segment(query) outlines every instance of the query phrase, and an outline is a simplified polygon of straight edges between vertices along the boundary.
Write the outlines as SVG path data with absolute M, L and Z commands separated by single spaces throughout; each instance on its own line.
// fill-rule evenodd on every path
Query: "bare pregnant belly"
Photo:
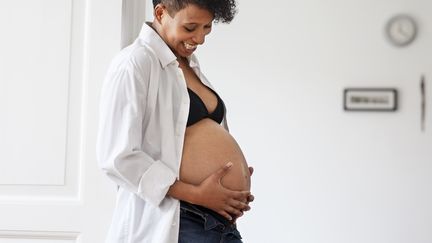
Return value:
M 230 190 L 250 190 L 250 177 L 247 162 L 239 146 L 233 137 L 220 125 L 210 119 L 206 118 L 194 124 L 186 129 L 180 172 L 180 179 L 185 182 L 197 185 L 210 175 L 231 161 L 233 164 L 229 171 L 222 179 L 221 184 Z

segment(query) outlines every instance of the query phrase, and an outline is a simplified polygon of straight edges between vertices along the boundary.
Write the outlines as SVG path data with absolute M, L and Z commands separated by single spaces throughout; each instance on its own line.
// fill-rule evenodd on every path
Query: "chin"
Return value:
M 183 48 L 179 48 L 179 50 L 177 52 L 179 56 L 184 57 L 188 57 L 192 55 L 196 49 L 195 49 L 191 51 L 186 50 L 188 49 Z

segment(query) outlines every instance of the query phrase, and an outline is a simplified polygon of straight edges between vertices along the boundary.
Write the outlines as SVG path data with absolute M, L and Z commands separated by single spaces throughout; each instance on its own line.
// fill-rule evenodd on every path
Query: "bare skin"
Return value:
M 169 196 L 212 209 L 230 220 L 234 220 L 243 215 L 243 212 L 250 209 L 249 203 L 255 199 L 250 192 L 250 179 L 253 169 L 248 166 L 239 146 L 228 132 L 221 126 L 212 120 L 204 119 L 186 129 L 183 156 L 180 169 L 180 179 L 171 186 L 168 192 Z M 205 38 L 211 31 L 213 16 L 210 12 L 191 4 L 171 16 L 164 4 L 160 4 L 155 7 L 154 13 L 155 17 L 152 26 L 167 44 L 178 58 L 179 66 L 183 73 L 188 87 L 199 95 L 210 113 L 214 110 L 217 104 L 217 98 L 199 79 L 190 67 L 186 57 L 192 54 L 198 46 L 204 44 Z
M 215 171 L 224 166 L 228 160 L 232 165 L 230 171 L 221 180 L 221 184 L 225 187 L 231 190 L 246 191 L 250 191 L 250 174 L 245 157 L 235 140 L 221 125 L 210 119 L 206 118 L 186 128 L 180 172 L 180 179 L 185 182 L 197 185 Z

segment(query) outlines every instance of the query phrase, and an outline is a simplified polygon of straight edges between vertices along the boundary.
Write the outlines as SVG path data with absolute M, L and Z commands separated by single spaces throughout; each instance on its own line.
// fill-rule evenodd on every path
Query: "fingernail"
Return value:
M 228 162 L 226 165 L 228 167 L 230 167 L 234 164 L 232 162 Z

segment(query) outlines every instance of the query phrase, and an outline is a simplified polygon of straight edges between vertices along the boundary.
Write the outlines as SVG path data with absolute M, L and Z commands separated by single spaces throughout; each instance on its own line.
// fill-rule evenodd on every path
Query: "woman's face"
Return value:
M 177 12 L 174 16 L 169 16 L 167 8 L 164 8 L 161 20 L 161 25 L 162 33 L 160 33 L 163 39 L 177 56 L 186 57 L 191 55 L 196 49 L 198 45 L 202 45 L 205 41 L 205 37 L 211 32 L 213 19 L 212 13 L 193 4 L 189 4 L 184 8 Z

